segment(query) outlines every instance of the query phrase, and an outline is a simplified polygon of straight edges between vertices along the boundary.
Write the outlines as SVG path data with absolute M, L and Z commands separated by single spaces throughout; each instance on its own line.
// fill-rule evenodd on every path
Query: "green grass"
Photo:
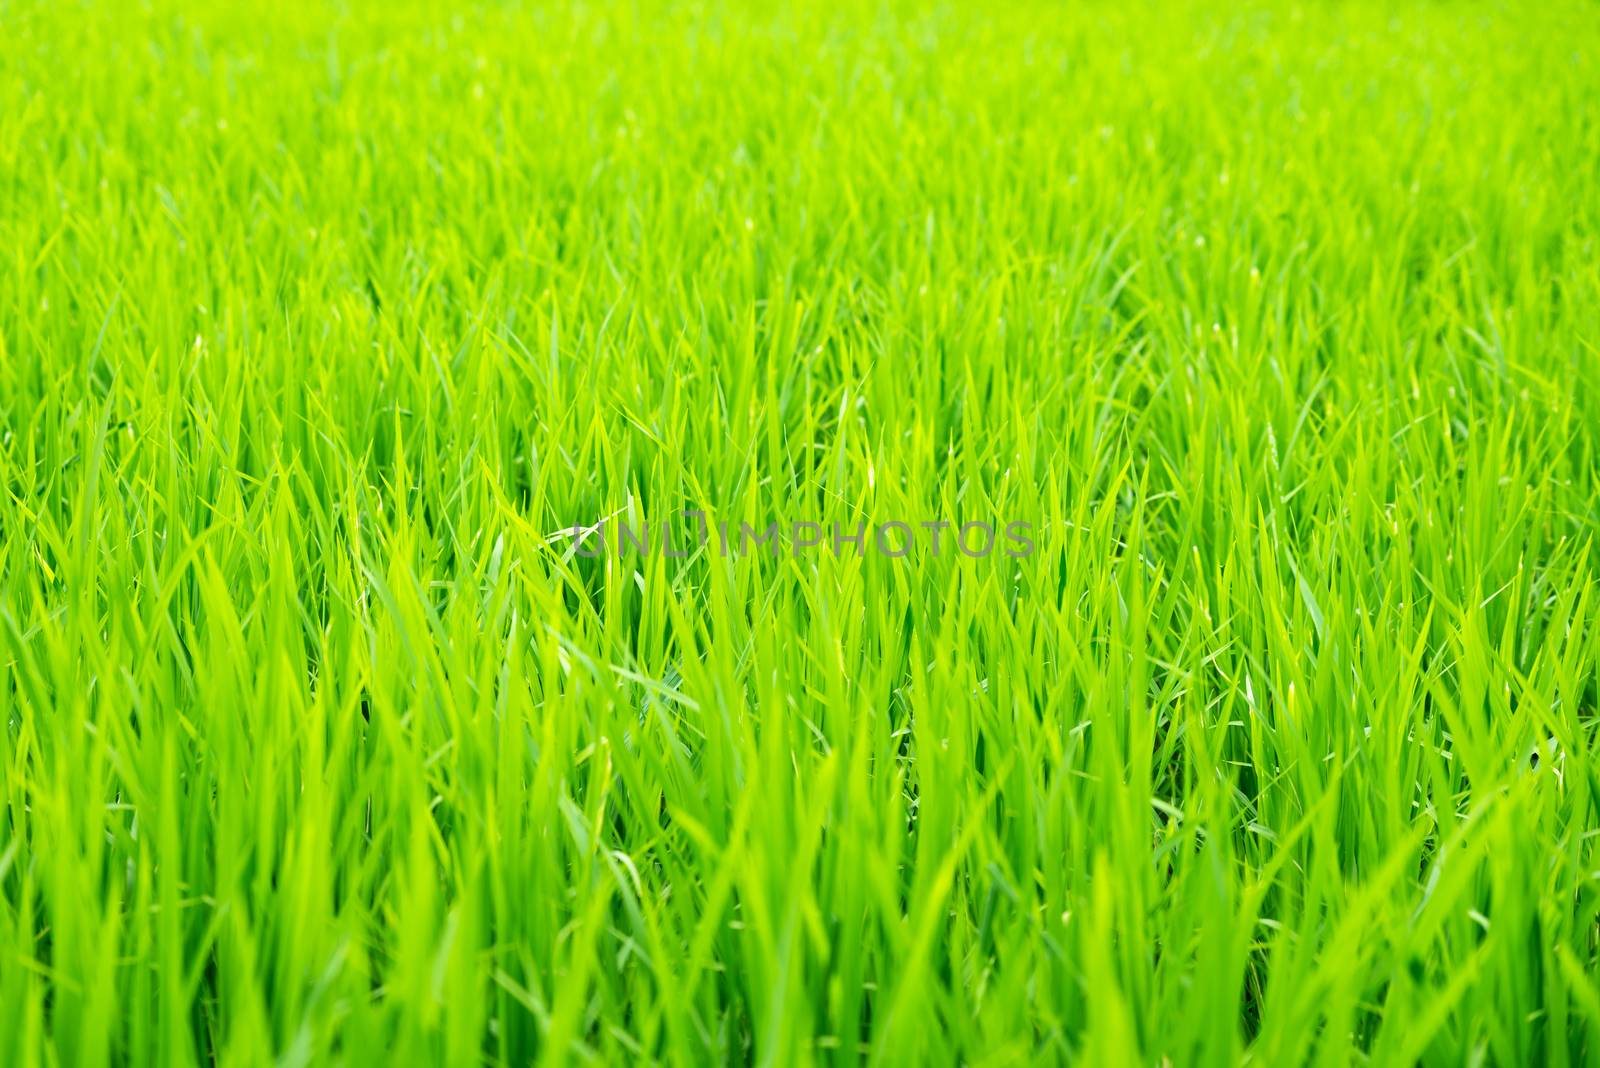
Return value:
M 614 1064 L 1600 1064 L 1600 16 L 1592 3 L 943 4 L 500 4 L 0 0 L 0 1062 L 9 1065 Z M 807 552 L 579 557 L 565 531 L 605 516 L 654 525 L 689 508 L 727 522 L 1028 521 L 1039 548 L 1029 557 Z

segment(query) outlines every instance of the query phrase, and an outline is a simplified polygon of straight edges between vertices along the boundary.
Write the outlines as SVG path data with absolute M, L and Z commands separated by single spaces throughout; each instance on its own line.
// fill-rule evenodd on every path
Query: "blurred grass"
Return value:
M 1600 1063 L 1600 880 L 1597 745 L 1600 338 L 1600 27 L 1593 4 L 923 5 L 198 3 L 0 3 L 0 1061 L 7 1064 L 618 1063 Z M 612 514 L 655 524 L 690 507 L 727 521 L 1029 520 L 1034 556 L 580 558 L 553 532 Z

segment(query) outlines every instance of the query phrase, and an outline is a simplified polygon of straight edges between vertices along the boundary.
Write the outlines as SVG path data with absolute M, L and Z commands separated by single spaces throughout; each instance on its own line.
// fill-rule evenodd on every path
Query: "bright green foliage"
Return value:
M 1592 3 L 943 4 L 446 4 L 405 0 L 0 0 L 0 1062 L 7 1065 L 612 1064 L 1566 1064 L 1600 1064 L 1600 347 L 1600 16 Z M 696 507 L 725 522 L 1030 521 L 1039 547 L 1030 557 L 812 552 L 576 557 L 565 529 L 609 515 L 654 524 Z

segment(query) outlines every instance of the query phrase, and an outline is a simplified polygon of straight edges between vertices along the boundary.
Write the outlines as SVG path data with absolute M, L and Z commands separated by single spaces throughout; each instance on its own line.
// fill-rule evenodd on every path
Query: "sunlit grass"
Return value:
M 583 4 L 0 2 L 0 1064 L 809 1064 L 1600 1064 L 1600 770 L 1596 758 L 1600 488 L 1600 21 L 1585 3 L 1024 6 Z M 1034 553 L 797 551 L 578 554 L 573 524 L 682 522 L 685 509 L 728 524 L 1029 523 Z

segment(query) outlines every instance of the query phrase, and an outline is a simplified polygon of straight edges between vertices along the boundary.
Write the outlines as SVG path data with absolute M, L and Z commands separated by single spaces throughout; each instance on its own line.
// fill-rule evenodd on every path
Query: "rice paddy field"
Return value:
M 0 0 L 0 1063 L 7 1065 L 1600 1065 L 1600 11 L 1592 2 L 843 3 Z

